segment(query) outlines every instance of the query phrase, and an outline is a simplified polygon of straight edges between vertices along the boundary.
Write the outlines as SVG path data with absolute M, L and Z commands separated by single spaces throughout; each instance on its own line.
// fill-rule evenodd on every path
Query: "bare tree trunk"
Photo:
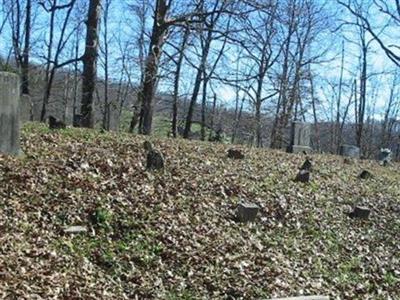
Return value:
M 206 119 L 207 93 L 208 82 L 207 75 L 205 70 L 203 70 L 203 93 L 202 98 L 201 117 L 201 140 L 204 141 L 206 137 Z
M 362 140 L 364 125 L 365 112 L 366 102 L 366 93 L 367 71 L 367 51 L 368 49 L 365 43 L 365 39 L 362 39 L 362 62 L 360 78 L 360 93 L 358 111 L 358 117 L 356 127 L 356 143 L 358 147 L 362 148 Z
M 86 26 L 87 26 L 85 50 L 82 60 L 83 64 L 82 83 L 82 92 L 81 109 L 82 119 L 81 126 L 92 128 L 94 125 L 93 106 L 96 81 L 97 65 L 97 61 L 99 41 L 98 34 L 98 27 L 101 9 L 101 0 L 90 0 L 89 4 L 88 15 Z
M 153 100 L 155 92 L 160 58 L 164 41 L 168 28 L 165 24 L 165 20 L 169 7 L 165 0 L 157 0 L 153 27 L 150 41 L 150 45 L 146 63 L 144 73 L 144 77 L 142 86 L 138 96 L 140 99 L 141 105 L 139 125 L 139 134 L 151 135 L 153 110 Z
M 29 94 L 29 58 L 30 44 L 31 22 L 31 0 L 26 0 L 26 9 L 25 30 L 24 45 L 22 62 L 21 67 L 21 75 L 22 79 L 21 88 L 23 94 Z
M 172 127 L 172 134 L 175 139 L 177 136 L 178 110 L 179 88 L 180 78 L 182 65 L 184 57 L 184 52 L 189 35 L 190 31 L 188 26 L 185 30 L 180 48 L 179 54 L 177 62 L 176 67 L 174 82 L 173 103 Z

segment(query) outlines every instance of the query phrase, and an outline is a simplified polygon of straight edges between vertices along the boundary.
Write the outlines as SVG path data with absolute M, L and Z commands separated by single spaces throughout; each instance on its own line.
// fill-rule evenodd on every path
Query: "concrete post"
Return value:
M 5 72 L 0 72 L 0 152 L 8 154 L 16 155 L 20 153 L 20 124 L 19 117 L 20 87 L 19 76 L 16 74 Z

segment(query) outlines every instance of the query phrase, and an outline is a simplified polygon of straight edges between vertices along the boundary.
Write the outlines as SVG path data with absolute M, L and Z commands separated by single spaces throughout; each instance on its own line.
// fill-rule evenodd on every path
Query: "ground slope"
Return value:
M 41 124 L 25 126 L 23 137 L 24 158 L 0 157 L 0 298 L 23 299 L 265 299 L 271 296 L 292 296 L 302 294 L 324 294 L 336 299 L 400 299 L 400 185 L 400 166 L 396 165 L 385 168 L 372 161 L 361 161 L 349 166 L 336 156 L 315 156 L 312 183 L 297 184 L 292 180 L 305 157 L 280 152 L 243 148 L 247 159 L 236 161 L 226 158 L 227 145 L 167 139 L 152 140 L 166 156 L 165 172 L 151 173 L 144 171 L 143 137 L 125 134 L 119 135 L 86 130 L 72 129 L 51 132 Z M 262 208 L 259 218 L 255 224 L 240 224 L 233 220 L 234 209 L 241 198 L 256 203 Z M 373 209 L 368 221 L 350 219 L 346 214 L 354 204 L 362 204 Z M 63 233 L 63 228 L 70 225 L 85 225 L 89 230 L 87 234 L 69 235 Z M 373 179 L 361 180 L 356 177 L 362 169 L 369 169 L 374 175 Z

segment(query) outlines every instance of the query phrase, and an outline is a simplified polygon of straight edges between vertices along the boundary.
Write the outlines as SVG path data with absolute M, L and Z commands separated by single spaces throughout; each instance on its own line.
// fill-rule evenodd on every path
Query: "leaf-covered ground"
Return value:
M 400 165 L 385 168 L 372 161 L 361 161 L 347 166 L 340 157 L 315 155 L 311 184 L 294 183 L 293 178 L 305 157 L 273 151 L 243 148 L 247 158 L 241 161 L 225 158 L 228 146 L 201 142 L 153 138 L 153 142 L 166 156 L 165 172 L 147 173 L 144 167 L 143 137 L 124 134 L 119 135 L 79 129 L 70 129 L 51 132 L 42 125 L 27 125 L 23 135 L 24 158 L 0 157 L 0 298 L 19 299 L 264 299 L 274 296 L 289 296 L 325 293 L 333 299 L 400 299 Z M 251 225 L 233 221 L 235 207 L 241 199 L 257 203 L 262 209 L 257 221 Z M 373 209 L 368 221 L 350 219 L 346 214 L 354 204 L 361 204 Z M 88 227 L 88 233 L 73 235 L 63 233 L 63 228 L 70 225 L 82 225 Z M 374 179 L 362 180 L 356 177 L 363 168 L 374 173 Z

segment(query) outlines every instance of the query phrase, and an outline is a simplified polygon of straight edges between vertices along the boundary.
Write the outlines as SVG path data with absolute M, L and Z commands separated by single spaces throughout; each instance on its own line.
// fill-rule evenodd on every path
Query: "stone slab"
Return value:
M 353 158 L 360 158 L 360 148 L 356 146 L 352 145 L 342 145 L 340 148 L 340 155 Z
M 299 122 L 292 122 L 291 135 L 291 145 L 307 146 L 310 147 L 311 143 L 311 124 L 307 123 Z
M 20 154 L 20 114 L 19 110 L 20 100 L 20 82 L 19 77 L 17 74 L 5 72 L 0 72 L 0 152 L 13 155 L 17 155 Z
M 292 145 L 288 147 L 287 152 L 296 154 L 297 153 L 305 153 L 309 154 L 313 152 L 313 149 L 311 147 L 307 146 L 296 145 Z
M 71 226 L 64 228 L 64 233 L 69 234 L 75 234 L 82 233 L 86 233 L 87 231 L 86 227 L 82 226 Z
M 259 210 L 259 206 L 255 204 L 247 202 L 242 202 L 238 204 L 238 205 L 236 213 L 237 213 L 237 217 L 238 221 L 243 222 L 254 222 Z

